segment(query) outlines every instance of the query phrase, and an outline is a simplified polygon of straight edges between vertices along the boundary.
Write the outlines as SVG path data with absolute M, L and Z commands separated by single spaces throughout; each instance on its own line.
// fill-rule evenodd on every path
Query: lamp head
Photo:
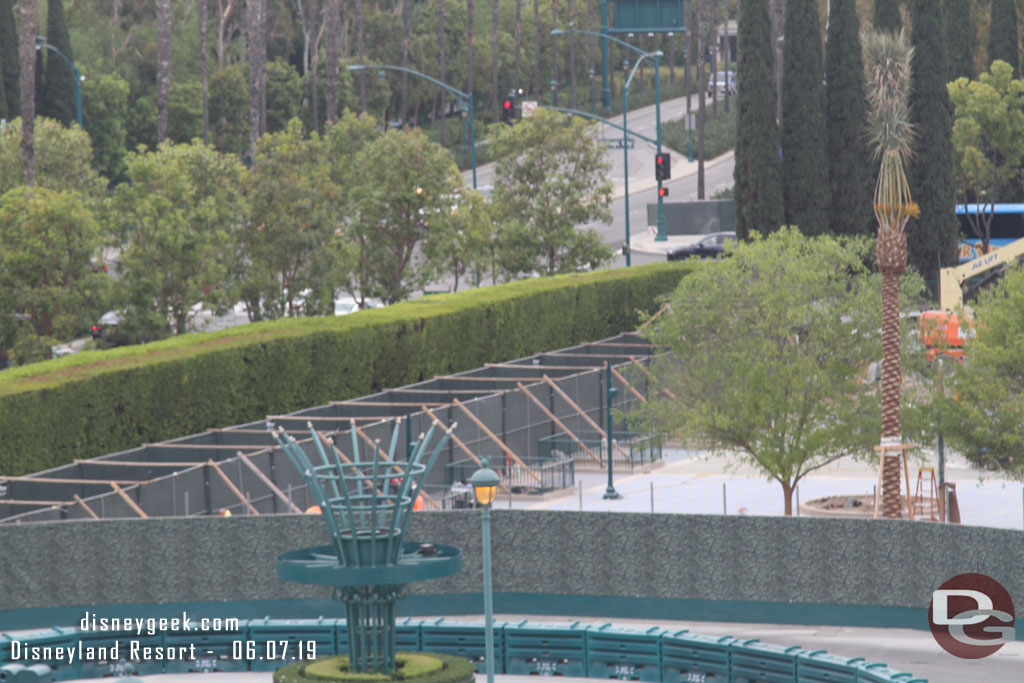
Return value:
M 500 483 L 500 478 L 496 472 L 488 467 L 488 460 L 485 458 L 481 460 L 481 467 L 470 477 L 469 482 L 473 487 L 476 500 L 478 504 L 484 507 L 488 507 L 493 503 L 497 496 L 497 490 Z
M 367 66 L 360 64 L 353 65 L 349 65 L 347 68 L 348 71 L 352 72 L 365 70 Z

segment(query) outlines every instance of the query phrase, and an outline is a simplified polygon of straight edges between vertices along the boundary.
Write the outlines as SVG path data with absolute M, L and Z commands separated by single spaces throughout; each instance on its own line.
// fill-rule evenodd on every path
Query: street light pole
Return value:
M 495 668 L 494 655 L 493 610 L 493 594 L 491 564 L 490 515 L 491 507 L 497 495 L 497 490 L 501 480 L 498 474 L 488 467 L 488 460 L 484 457 L 481 461 L 481 468 L 472 475 L 469 482 L 473 487 L 476 501 L 482 508 L 482 552 L 484 583 L 485 641 L 485 663 L 487 683 L 494 683 Z
M 662 51 L 645 52 L 641 49 L 617 38 L 607 35 L 606 21 L 602 20 L 602 33 L 571 28 L 567 30 L 555 29 L 551 31 L 552 35 L 558 35 L 576 33 L 601 37 L 603 48 L 609 39 L 640 55 L 633 70 L 623 88 L 623 129 L 627 128 L 628 91 L 629 85 L 638 67 L 646 57 L 653 60 L 655 69 L 656 143 L 657 153 L 661 155 L 660 79 L 659 68 L 660 59 L 663 55 Z M 625 180 L 624 185 L 625 193 L 624 204 L 626 212 L 626 225 L 625 254 L 627 267 L 631 266 L 629 223 L 628 166 L 628 148 L 624 148 L 625 164 Z M 664 224 L 663 196 L 661 191 L 662 181 L 658 180 L 658 192 L 657 233 L 655 241 L 667 241 Z M 603 103 L 607 108 L 608 102 L 603 91 L 602 96 Z M 605 88 L 607 88 L 607 74 L 603 74 Z M 602 0 L 602 9 L 606 9 L 606 1 Z M 628 63 L 624 61 L 624 67 L 628 70 Z M 624 132 L 624 146 L 627 141 Z M 608 63 L 605 58 L 605 68 Z
M 472 179 L 473 188 L 477 189 L 477 170 L 474 127 L 474 110 L 472 96 L 424 73 L 403 67 L 391 65 L 375 65 L 355 64 L 347 67 L 350 72 L 363 71 L 368 69 L 387 70 L 392 70 L 417 76 L 429 81 L 458 97 L 463 103 L 464 109 L 468 114 L 469 118 L 468 127 L 471 151 Z
M 619 392 L 618 388 L 612 386 L 612 377 L 610 363 L 606 360 L 606 375 L 605 379 L 606 397 L 607 452 L 608 468 L 608 482 L 606 491 L 602 498 L 607 500 L 623 498 L 615 489 L 613 483 L 613 429 L 612 402 Z
M 46 42 L 46 38 L 39 35 L 36 39 L 36 50 L 47 49 L 57 54 L 63 60 L 70 70 L 74 84 L 75 92 L 76 121 L 79 127 L 83 127 L 82 106 L 81 91 L 80 84 L 83 77 L 79 69 L 62 53 L 55 47 Z

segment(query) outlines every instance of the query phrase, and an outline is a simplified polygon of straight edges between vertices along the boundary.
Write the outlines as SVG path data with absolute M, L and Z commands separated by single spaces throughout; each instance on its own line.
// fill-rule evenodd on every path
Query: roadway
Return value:
M 636 242 L 644 243 L 647 237 L 647 204 L 657 202 L 654 160 L 656 149 L 653 145 L 636 138 L 634 147 L 628 151 L 629 175 L 630 232 L 634 250 L 632 263 L 639 264 L 665 260 L 659 255 L 637 253 Z M 608 175 L 614 186 L 614 199 L 611 206 L 612 220 L 607 223 L 592 223 L 579 227 L 595 229 L 618 252 L 625 242 L 625 201 L 626 163 L 622 149 L 609 149 L 606 154 L 612 165 Z M 686 150 L 673 150 L 663 146 L 664 150 L 672 154 L 672 179 L 664 183 L 669 189 L 668 201 L 673 202 L 697 200 L 697 162 L 687 162 Z M 705 162 L 705 197 L 709 198 L 717 192 L 733 187 L 733 158 L 731 152 Z M 656 138 L 656 121 L 654 104 L 628 113 L 628 128 L 651 138 Z M 687 98 L 662 101 L 661 116 L 663 123 L 685 117 Z M 490 163 L 478 167 L 478 187 L 487 193 L 493 188 L 496 164 Z M 621 132 L 612 126 L 597 124 L 599 138 L 621 138 Z M 625 259 L 620 253 L 608 267 L 625 267 Z M 468 170 L 464 174 L 467 184 L 471 184 L 472 174 Z M 609 120 L 621 125 L 621 116 Z M 696 95 L 692 106 L 696 109 Z

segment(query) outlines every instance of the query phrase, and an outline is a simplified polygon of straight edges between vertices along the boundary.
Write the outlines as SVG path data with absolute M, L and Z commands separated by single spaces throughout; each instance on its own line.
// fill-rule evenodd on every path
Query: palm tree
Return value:
M 917 206 L 912 200 L 903 164 L 912 152 L 914 131 L 910 122 L 909 101 L 913 49 L 902 32 L 894 34 L 872 30 L 867 32 L 863 41 L 868 109 L 868 134 L 875 156 L 880 162 L 874 197 L 874 214 L 878 223 L 876 258 L 882 277 L 882 444 L 901 440 L 900 398 L 902 379 L 900 356 L 899 283 L 906 268 L 908 252 L 905 228 L 910 218 L 920 214 Z M 901 517 L 900 484 L 900 457 L 886 455 L 883 464 L 882 505 L 884 517 Z
M 25 184 L 31 187 L 34 183 L 34 133 L 35 99 L 36 39 L 38 35 L 38 10 L 36 0 L 23 0 L 20 4 L 19 42 L 20 80 L 22 130 L 22 148 L 24 163 Z

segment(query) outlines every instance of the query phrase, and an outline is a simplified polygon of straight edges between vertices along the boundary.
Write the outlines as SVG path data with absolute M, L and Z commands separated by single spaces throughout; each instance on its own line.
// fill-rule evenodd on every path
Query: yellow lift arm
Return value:
M 963 304 L 963 283 L 971 277 L 993 269 L 1014 260 L 1024 254 L 1024 237 L 991 251 L 968 262 L 955 267 L 941 269 L 939 274 L 940 286 L 940 304 L 943 310 L 952 311 Z

